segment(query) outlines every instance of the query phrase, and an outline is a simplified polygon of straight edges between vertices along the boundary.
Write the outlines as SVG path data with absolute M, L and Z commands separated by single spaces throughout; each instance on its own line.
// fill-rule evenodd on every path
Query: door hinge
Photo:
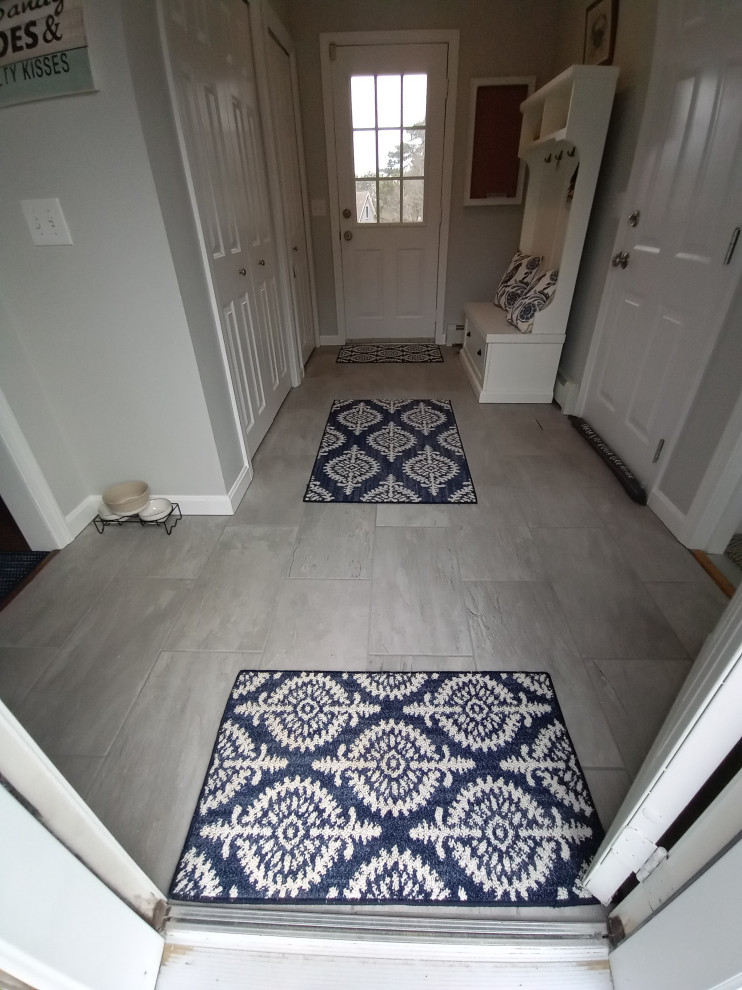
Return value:
M 740 234 L 740 227 L 735 227 L 731 237 L 723 263 L 725 266 L 730 264 L 738 242 Z
M 659 459 L 663 448 L 665 443 L 665 439 L 660 439 L 657 446 L 653 459 L 652 463 L 656 463 Z
M 668 853 L 665 847 L 657 846 L 643 866 L 635 871 L 636 878 L 640 882 L 644 882 L 667 857 Z

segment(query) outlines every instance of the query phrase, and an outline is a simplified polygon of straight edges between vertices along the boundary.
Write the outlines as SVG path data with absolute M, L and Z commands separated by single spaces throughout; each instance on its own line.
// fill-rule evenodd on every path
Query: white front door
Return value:
M 742 4 L 736 0 L 700 4 L 695 0 L 668 0 L 660 4 L 653 70 L 638 145 L 615 251 L 626 253 L 609 272 L 588 367 L 588 385 L 582 414 L 650 490 L 655 482 L 686 415 L 742 269 L 742 243 L 730 257 L 729 250 L 742 217 Z
M 288 267 L 292 282 L 292 297 L 297 338 L 303 364 L 307 361 L 317 343 L 304 198 L 302 190 L 302 154 L 299 142 L 298 111 L 294 96 L 290 42 L 285 36 L 277 37 L 278 24 L 268 30 L 266 43 L 267 63 L 281 191 L 286 244 L 289 253 Z
M 335 45 L 331 50 L 332 95 L 337 171 L 337 203 L 340 223 L 335 235 L 342 239 L 342 304 L 347 339 L 435 338 L 442 203 L 443 158 L 449 45 L 433 44 Z
M 163 0 L 164 22 L 184 142 L 200 224 L 219 314 L 230 374 L 248 455 L 253 456 L 290 388 L 285 312 L 279 294 L 276 251 L 255 75 L 249 3 L 244 0 L 220 0 L 219 4 L 202 0 Z

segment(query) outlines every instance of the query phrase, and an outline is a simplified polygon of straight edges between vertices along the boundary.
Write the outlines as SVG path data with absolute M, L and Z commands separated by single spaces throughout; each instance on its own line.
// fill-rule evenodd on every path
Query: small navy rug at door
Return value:
M 35 551 L 0 551 L 0 604 L 5 600 L 47 556 L 49 552 Z
M 355 399 L 334 401 L 304 498 L 304 502 L 423 503 L 476 503 L 477 499 L 450 401 L 435 399 Z
M 393 344 L 353 344 L 341 346 L 335 363 L 443 363 L 443 357 L 439 346 L 427 343 L 395 343 Z
M 175 899 L 208 902 L 436 902 L 481 905 L 565 906 L 592 902 L 579 881 L 601 841 L 601 828 L 557 702 L 550 677 L 544 673 L 351 673 L 243 671 L 238 675 L 226 708 L 208 772 L 170 892 Z

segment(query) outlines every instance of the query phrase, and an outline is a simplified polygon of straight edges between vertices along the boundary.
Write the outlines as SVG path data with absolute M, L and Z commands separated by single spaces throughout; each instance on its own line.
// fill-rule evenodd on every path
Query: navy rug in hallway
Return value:
M 593 903 L 578 883 L 603 835 L 549 678 L 546 673 L 353 673 L 241 671 L 230 694 L 207 775 L 170 892 L 175 899 L 206 902 L 435 903 L 560 906 Z
M 48 552 L 32 551 L 0 551 L 0 608 L 5 601 L 41 563 L 48 556 Z
M 428 343 L 398 343 L 370 344 L 352 344 L 341 346 L 335 363 L 357 364 L 378 363 L 443 363 L 443 357 L 439 346 Z
M 450 401 L 437 399 L 355 399 L 334 401 L 304 498 L 304 502 L 403 503 L 476 503 L 477 499 Z

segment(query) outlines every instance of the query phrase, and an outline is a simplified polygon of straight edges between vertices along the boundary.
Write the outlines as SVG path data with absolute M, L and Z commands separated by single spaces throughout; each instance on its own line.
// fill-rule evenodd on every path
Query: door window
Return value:
M 427 74 L 403 74 L 399 75 L 360 75 L 351 77 L 351 103 L 356 201 L 356 218 L 358 223 L 395 224 L 423 224 L 424 216 Z

